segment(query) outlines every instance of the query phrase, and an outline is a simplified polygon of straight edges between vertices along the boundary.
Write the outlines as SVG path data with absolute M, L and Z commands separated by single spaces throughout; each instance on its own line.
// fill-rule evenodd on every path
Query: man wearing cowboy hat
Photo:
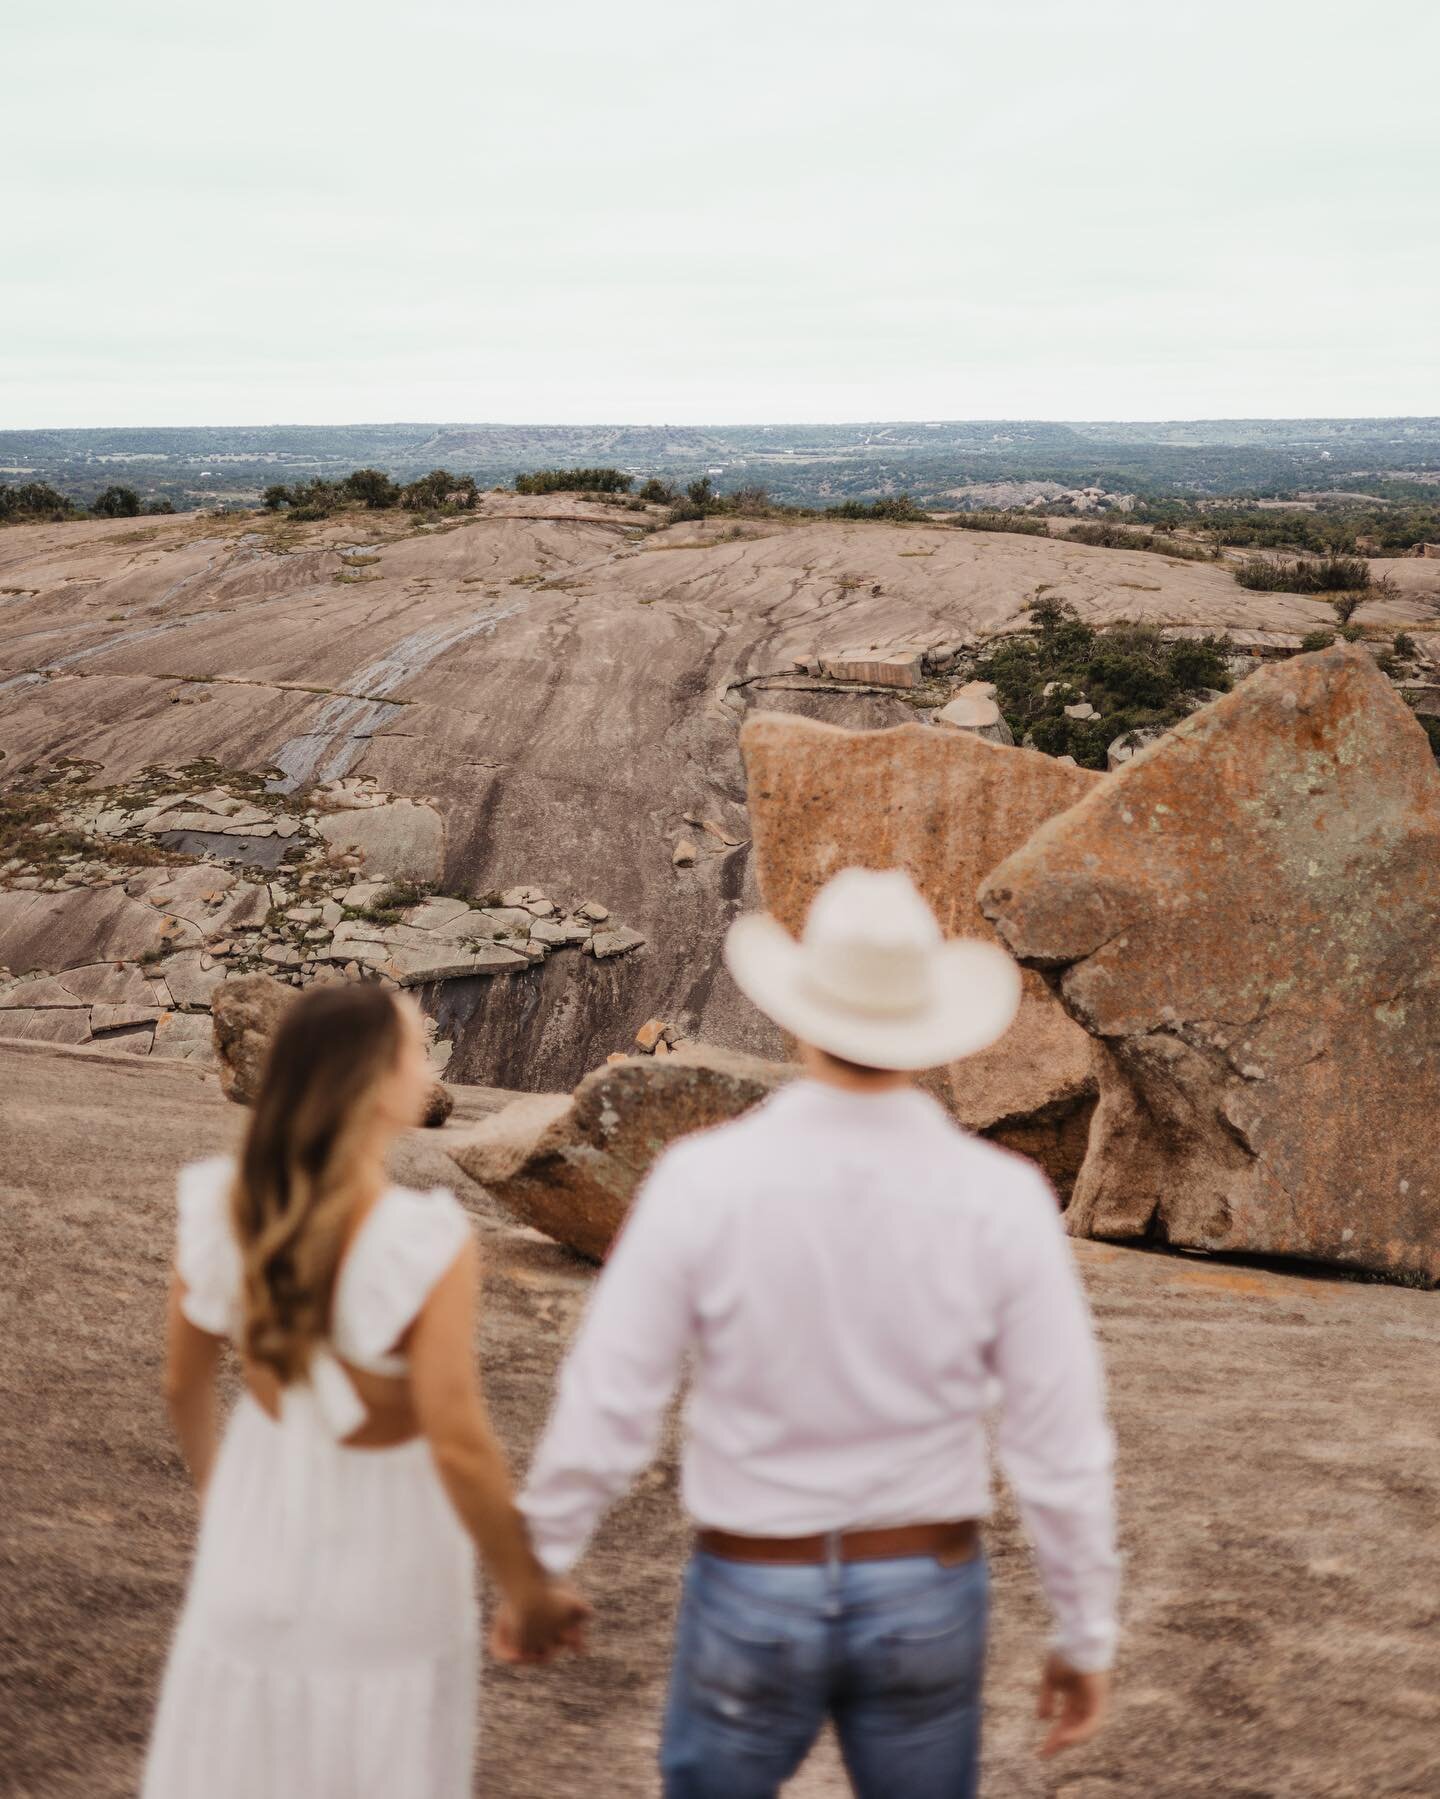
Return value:
M 726 939 L 727 964 L 745 995 L 798 1040 L 805 1075 L 741 1118 L 673 1145 L 652 1171 L 592 1296 L 522 1501 L 540 1557 L 556 1573 L 573 1566 L 601 1513 L 651 1457 L 686 1352 L 693 1354 L 682 1495 L 699 1531 L 682 1601 L 660 1761 L 670 1799 L 763 1799 L 791 1776 L 831 1717 L 855 1791 L 867 1798 L 960 1799 L 975 1792 L 988 1584 L 978 1525 L 990 1507 L 985 1415 L 999 1399 L 998 1449 L 1028 1529 L 1058 1630 L 1042 1675 L 1039 1716 L 1053 1721 L 1041 1753 L 1089 1740 L 1103 1720 L 1116 1630 L 1110 1439 L 1097 1349 L 1052 1192 L 1034 1165 L 964 1133 L 910 1076 L 983 1049 L 1006 1031 L 1019 1004 L 1019 971 L 994 943 L 947 941 L 908 876 L 850 869 L 817 895 L 799 945 L 771 918 L 742 917 Z

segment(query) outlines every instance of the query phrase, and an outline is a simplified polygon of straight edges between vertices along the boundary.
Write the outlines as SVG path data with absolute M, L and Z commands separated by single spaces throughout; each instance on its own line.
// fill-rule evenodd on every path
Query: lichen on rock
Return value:
M 1100 1101 L 1069 1214 L 1071 1231 L 1096 1238 L 1156 1237 L 1186 1247 L 1296 1256 L 1440 1282 L 1440 1144 L 1433 1123 L 1440 1079 L 1440 772 L 1411 713 L 1365 651 L 1340 645 L 1261 670 L 1095 786 L 994 870 L 981 891 L 981 906 L 1018 957 L 1045 977 L 1100 1050 Z

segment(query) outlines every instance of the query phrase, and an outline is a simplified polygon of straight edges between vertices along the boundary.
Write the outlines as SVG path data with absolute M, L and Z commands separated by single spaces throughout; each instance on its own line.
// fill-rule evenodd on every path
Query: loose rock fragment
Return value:
M 605 959 L 626 953 L 643 945 L 646 941 L 643 935 L 628 927 L 622 926 L 605 931 L 598 931 L 584 944 L 584 950 L 598 959 Z

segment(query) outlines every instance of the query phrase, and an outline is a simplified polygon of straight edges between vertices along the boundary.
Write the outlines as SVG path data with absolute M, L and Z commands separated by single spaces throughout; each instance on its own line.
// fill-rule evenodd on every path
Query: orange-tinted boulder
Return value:
M 911 724 L 880 731 L 852 731 L 788 715 L 756 713 L 742 730 L 759 888 L 767 909 L 798 936 L 814 895 L 843 867 L 902 868 L 914 879 L 948 935 L 993 936 L 974 898 L 981 879 L 1049 817 L 1080 800 L 1106 778 L 1027 750 L 1003 747 L 968 732 Z M 1083 1156 L 1096 1087 L 1093 1051 L 1083 1032 L 1068 1019 L 1039 976 L 1027 970 L 1020 1013 L 1012 1029 L 991 1049 L 937 1072 L 930 1084 L 962 1123 L 1040 1161 L 1061 1194 L 1068 1192 Z
M 1016 955 L 1047 974 L 1069 1010 L 1103 1045 L 1100 1103 L 1068 1218 L 1075 1234 L 1113 1238 L 1152 1236 L 1196 1248 L 1290 1255 L 1440 1281 L 1440 1138 L 1434 1123 L 1440 1080 L 1440 774 L 1417 722 L 1365 651 L 1342 645 L 1260 671 L 1127 763 L 993 871 L 980 902 Z

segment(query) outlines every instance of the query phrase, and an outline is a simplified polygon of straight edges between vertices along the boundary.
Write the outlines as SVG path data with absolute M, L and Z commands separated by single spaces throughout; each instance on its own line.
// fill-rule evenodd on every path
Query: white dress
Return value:
M 335 1290 L 330 1349 L 315 1353 L 309 1381 L 285 1389 L 279 1423 L 246 1394 L 229 1419 L 207 1492 L 194 1567 L 164 1681 L 145 1772 L 143 1799 L 469 1799 L 472 1778 L 478 1626 L 472 1545 L 446 1497 L 423 1438 L 386 1450 L 342 1447 L 366 1413 L 337 1357 L 377 1374 L 403 1374 L 406 1363 L 391 1351 L 471 1233 L 467 1217 L 452 1193 L 392 1188 L 378 1200 L 345 1254 Z M 177 1265 L 186 1289 L 183 1311 L 201 1329 L 234 1338 L 240 1323 L 241 1264 L 228 1213 L 233 1164 L 222 1158 L 191 1165 L 180 1175 Z

